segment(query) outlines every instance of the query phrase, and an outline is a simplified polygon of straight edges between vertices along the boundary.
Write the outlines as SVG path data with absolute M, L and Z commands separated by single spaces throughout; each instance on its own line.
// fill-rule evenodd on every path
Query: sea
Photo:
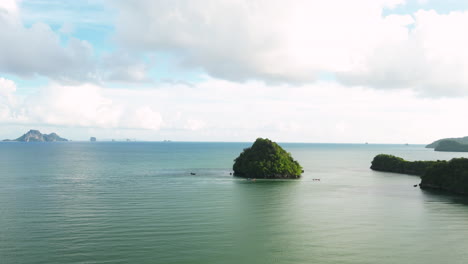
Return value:
M 369 169 L 373 156 L 382 153 L 396 155 L 408 160 L 444 160 L 456 157 L 468 157 L 468 153 L 436 152 L 421 145 L 337 144 L 314 144 L 280 143 L 305 169 L 300 180 L 260 180 L 251 181 L 231 176 L 233 161 L 249 143 L 157 142 L 98 142 L 24 143 L 2 142 L 0 146 L 0 264 L 17 263 L 154 263 L 169 264 L 196 263 L 203 264 L 242 263 L 246 264 L 265 263 L 338 263 L 349 264 L 440 263 L 468 264 L 468 201 L 466 197 L 431 191 L 425 191 L 413 186 L 421 182 L 418 176 L 377 172 Z

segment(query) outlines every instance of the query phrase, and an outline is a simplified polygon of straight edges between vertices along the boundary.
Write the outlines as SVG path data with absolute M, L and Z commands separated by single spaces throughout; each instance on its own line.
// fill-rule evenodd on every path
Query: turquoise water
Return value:
M 371 159 L 378 153 L 394 154 L 410 160 L 450 159 L 468 154 L 435 152 L 420 146 L 386 145 L 307 144 L 280 144 L 303 165 L 305 172 L 300 180 L 273 181 L 261 180 L 250 182 L 230 176 L 233 160 L 249 143 L 123 143 L 71 143 L 0 143 L 0 263 L 280 263 L 468 263 L 468 199 L 458 196 L 423 191 L 412 186 L 419 183 L 419 177 L 376 172 L 369 169 Z

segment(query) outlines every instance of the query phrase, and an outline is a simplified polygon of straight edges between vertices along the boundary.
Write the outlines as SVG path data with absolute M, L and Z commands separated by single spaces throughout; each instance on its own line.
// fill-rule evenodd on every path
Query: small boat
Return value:
M 192 172 L 191 171 L 190 175 L 196 175 L 196 173 Z

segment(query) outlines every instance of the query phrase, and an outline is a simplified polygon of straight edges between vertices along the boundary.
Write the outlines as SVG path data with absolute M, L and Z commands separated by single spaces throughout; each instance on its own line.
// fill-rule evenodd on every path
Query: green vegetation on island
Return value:
M 453 141 L 457 142 L 461 144 L 468 144 L 468 136 L 464 137 L 458 138 L 448 138 L 440 139 L 435 141 L 430 144 L 427 145 L 426 148 L 434 148 L 434 149 L 438 146 L 440 142 L 447 140 Z
M 468 144 L 462 144 L 456 141 L 452 140 L 442 140 L 444 141 L 440 141 L 434 150 L 437 151 L 456 152 L 468 152 Z
M 417 175 L 421 177 L 420 189 L 436 189 L 458 194 L 468 194 L 468 159 L 464 158 L 455 158 L 449 161 L 407 161 L 397 156 L 382 154 L 378 154 L 372 162 L 371 169 L 378 171 L 400 173 L 404 174 Z
M 31 130 L 27 132 L 27 133 L 20 137 L 14 140 L 10 140 L 6 139 L 2 141 L 6 141 L 27 142 L 51 142 L 64 141 L 68 141 L 67 139 L 63 138 L 62 138 L 55 133 L 47 134 L 42 134 L 40 131 L 36 130 Z
M 242 153 L 236 158 L 233 166 L 234 176 L 242 177 L 255 178 L 280 179 L 295 179 L 300 177 L 302 172 L 302 168 L 299 163 L 292 158 L 291 155 L 282 148 L 276 143 L 268 139 L 258 138 L 251 147 L 244 149 Z
M 422 176 L 430 166 L 431 166 L 441 161 L 407 161 L 399 157 L 391 155 L 384 154 L 380 154 L 375 157 L 371 163 L 371 169 L 377 171 L 390 172 Z
M 455 158 L 449 161 L 442 161 L 430 167 L 426 172 L 421 178 L 422 180 L 419 186 L 423 189 L 434 189 L 446 191 L 459 194 L 468 194 L 468 158 Z

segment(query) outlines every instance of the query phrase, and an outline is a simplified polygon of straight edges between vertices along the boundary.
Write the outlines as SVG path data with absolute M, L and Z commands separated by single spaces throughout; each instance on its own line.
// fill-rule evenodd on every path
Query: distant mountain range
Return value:
M 454 141 L 461 144 L 468 144 L 468 136 L 464 137 L 458 138 L 446 138 L 437 140 L 430 144 L 425 147 L 428 148 L 437 148 L 437 147 L 441 141 L 445 141 L 449 140 L 450 141 Z
M 6 139 L 2 141 L 6 141 L 25 142 L 61 142 L 68 141 L 68 139 L 62 138 L 55 133 L 46 134 L 42 134 L 40 131 L 36 130 L 31 130 L 27 132 L 27 133 L 20 137 L 16 139 L 12 140 Z

